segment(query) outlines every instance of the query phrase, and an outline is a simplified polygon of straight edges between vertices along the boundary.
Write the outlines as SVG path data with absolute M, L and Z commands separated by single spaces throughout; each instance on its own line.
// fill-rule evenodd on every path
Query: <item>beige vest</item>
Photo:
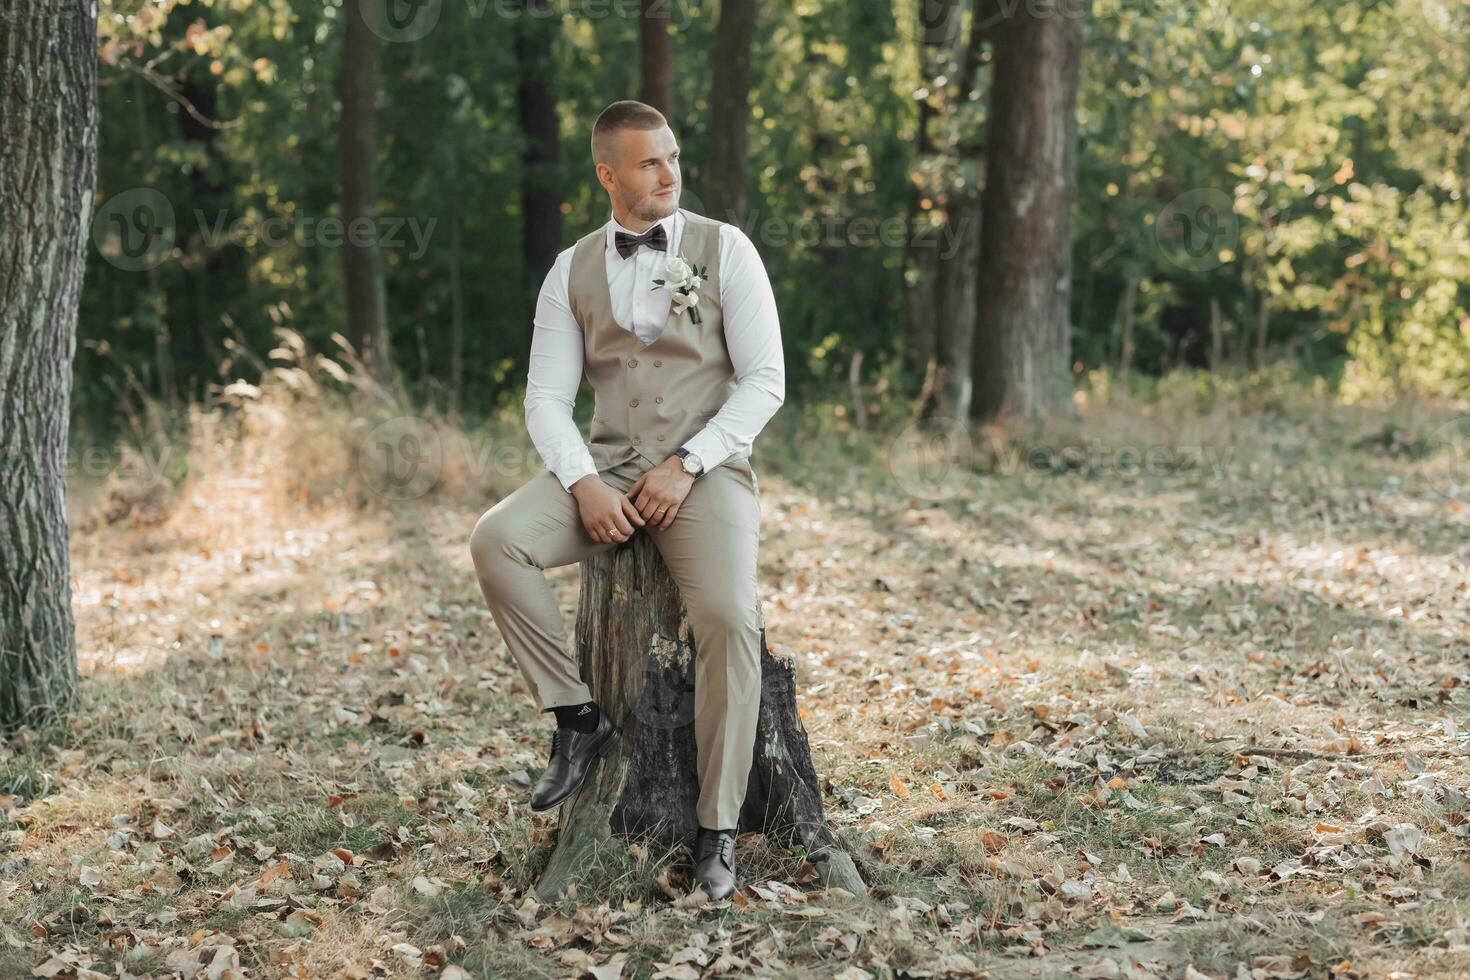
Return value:
M 646 346 L 632 331 L 618 325 L 613 315 L 605 259 L 606 225 L 584 236 L 574 246 L 569 278 L 569 306 L 584 335 L 585 373 L 596 394 L 588 448 L 599 471 L 640 456 L 655 466 L 666 459 L 715 415 L 736 388 L 736 378 L 724 337 L 719 278 L 719 222 L 682 209 L 684 224 L 677 252 L 692 266 L 706 266 L 707 276 L 698 289 L 701 324 L 692 324 L 689 312 L 675 313 L 672 304 L 662 332 Z M 749 451 L 735 454 L 732 459 L 748 459 Z

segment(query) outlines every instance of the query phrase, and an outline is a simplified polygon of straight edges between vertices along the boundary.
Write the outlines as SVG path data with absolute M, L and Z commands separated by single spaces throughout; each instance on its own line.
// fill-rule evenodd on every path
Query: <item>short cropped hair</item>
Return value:
M 620 100 L 610 104 L 601 111 L 593 126 L 591 138 L 591 150 L 594 163 L 608 162 L 615 134 L 622 129 L 654 130 L 667 125 L 666 117 L 654 107 L 637 100 Z

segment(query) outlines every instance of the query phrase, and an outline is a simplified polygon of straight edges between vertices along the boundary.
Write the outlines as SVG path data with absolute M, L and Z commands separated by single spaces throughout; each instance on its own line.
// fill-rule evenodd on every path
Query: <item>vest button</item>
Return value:
M 657 403 L 661 403 L 664 401 L 663 400 L 662 396 L 656 396 L 655 401 Z
M 635 444 L 641 444 L 641 437 L 637 436 L 632 437 L 632 442 Z
M 659 442 L 663 442 L 665 440 L 665 436 L 664 435 L 660 435 L 656 437 Z
M 655 367 L 661 366 L 661 359 L 655 359 L 653 363 Z
M 637 366 L 638 362 L 636 358 L 630 358 L 627 363 L 628 367 L 632 368 Z
M 637 407 L 640 401 L 636 398 L 632 398 L 629 403 L 631 407 Z

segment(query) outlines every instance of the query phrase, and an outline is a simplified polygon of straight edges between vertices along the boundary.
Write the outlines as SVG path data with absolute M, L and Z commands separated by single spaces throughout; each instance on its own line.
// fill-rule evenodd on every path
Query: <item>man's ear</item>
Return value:
M 599 183 L 606 191 L 611 192 L 615 185 L 613 172 L 611 166 L 605 162 L 596 164 L 595 173 Z

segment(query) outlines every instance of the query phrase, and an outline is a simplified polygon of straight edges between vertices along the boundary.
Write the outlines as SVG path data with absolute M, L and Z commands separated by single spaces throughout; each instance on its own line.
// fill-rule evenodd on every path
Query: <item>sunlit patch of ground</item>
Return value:
M 1467 509 L 1420 474 L 1441 461 L 1404 459 L 1353 443 L 1385 422 L 1339 409 L 1337 443 L 1320 441 L 1322 411 L 1295 403 L 1297 420 L 1090 408 L 1081 426 L 1103 440 L 1233 446 L 1225 467 L 1138 474 L 985 469 L 981 450 L 961 493 L 933 501 L 907 495 L 883 468 L 885 435 L 765 444 L 761 570 L 769 644 L 797 661 L 802 711 L 832 818 L 854 845 L 875 903 L 810 890 L 800 861 L 749 835 L 738 847 L 747 886 L 733 905 L 691 905 L 682 855 L 635 849 L 599 868 L 603 888 L 542 907 L 530 895 L 557 828 L 524 806 L 545 755 L 550 718 L 536 715 L 472 577 L 465 541 L 479 513 L 519 481 L 459 474 L 451 489 L 391 507 L 333 501 L 327 461 L 308 481 L 272 467 L 331 448 L 246 446 L 247 462 L 200 469 L 161 523 L 95 525 L 72 542 L 84 703 L 66 729 L 33 735 L 0 757 L 0 975 L 114 975 L 403 976 L 733 975 L 938 976 L 1458 976 L 1470 972 L 1466 679 L 1470 645 Z M 550 573 L 570 627 L 579 577 L 570 566 Z

